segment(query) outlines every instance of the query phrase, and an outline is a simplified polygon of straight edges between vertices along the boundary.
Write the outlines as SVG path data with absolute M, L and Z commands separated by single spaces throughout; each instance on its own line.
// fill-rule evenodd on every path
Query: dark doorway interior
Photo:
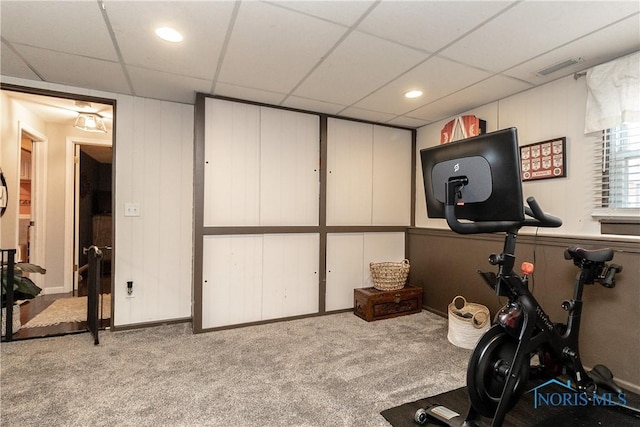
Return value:
M 79 273 L 77 289 L 77 296 L 87 295 L 87 269 L 88 258 L 83 249 L 95 245 L 99 247 L 112 247 L 112 164 L 104 159 L 111 159 L 111 147 L 81 146 L 79 162 L 80 166 L 78 188 L 78 234 L 78 269 Z M 102 266 L 102 275 L 100 287 L 100 293 L 106 294 L 111 292 L 111 250 L 103 250 L 104 256 Z

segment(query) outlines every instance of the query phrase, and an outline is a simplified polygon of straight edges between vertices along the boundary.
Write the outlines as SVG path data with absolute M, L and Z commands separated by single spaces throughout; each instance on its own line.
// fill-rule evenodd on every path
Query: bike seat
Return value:
M 612 260 L 614 255 L 614 251 L 610 248 L 594 249 L 590 249 L 584 248 L 577 246 L 573 246 L 575 247 L 570 247 L 565 250 L 565 259 L 581 259 L 593 262 L 606 262 Z

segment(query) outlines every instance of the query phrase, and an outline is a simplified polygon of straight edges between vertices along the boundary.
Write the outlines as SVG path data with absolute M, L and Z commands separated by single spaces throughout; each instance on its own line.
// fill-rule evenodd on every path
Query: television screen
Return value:
M 522 221 L 524 217 L 524 210 L 520 170 L 519 151 L 516 128 L 510 128 L 420 150 L 428 217 L 434 218 L 444 218 L 444 206 L 446 199 L 446 183 L 453 178 L 466 178 L 469 182 L 459 190 L 455 211 L 457 218 L 480 222 L 485 221 Z

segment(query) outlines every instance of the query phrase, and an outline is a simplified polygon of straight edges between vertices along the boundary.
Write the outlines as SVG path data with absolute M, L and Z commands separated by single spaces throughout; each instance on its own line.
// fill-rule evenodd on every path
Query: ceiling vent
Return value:
M 568 59 L 539 71 L 535 74 L 542 76 L 546 76 L 560 70 L 570 66 L 574 65 L 583 61 L 583 58 L 572 58 Z

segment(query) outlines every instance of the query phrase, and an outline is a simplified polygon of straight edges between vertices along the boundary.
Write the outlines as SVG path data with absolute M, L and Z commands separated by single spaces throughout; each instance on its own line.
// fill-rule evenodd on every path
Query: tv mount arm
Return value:
M 452 177 L 445 184 L 445 218 L 450 228 L 454 231 L 460 234 L 473 234 L 499 232 L 512 232 L 517 233 L 518 229 L 524 226 L 543 227 L 549 227 L 554 228 L 562 226 L 562 219 L 544 213 L 534 198 L 532 197 L 527 198 L 528 207 L 525 206 L 525 214 L 530 217 L 521 221 L 492 221 L 470 222 L 460 222 L 457 217 L 455 211 L 455 207 L 460 197 L 461 190 L 464 186 L 468 185 L 469 181 L 465 175 L 460 177 Z

